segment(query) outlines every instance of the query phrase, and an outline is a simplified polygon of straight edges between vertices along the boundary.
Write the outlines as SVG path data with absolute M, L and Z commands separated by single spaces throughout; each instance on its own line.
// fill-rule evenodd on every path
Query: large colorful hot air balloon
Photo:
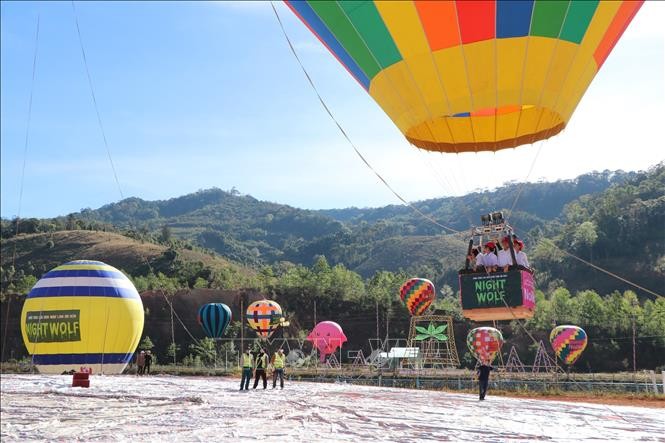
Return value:
M 479 327 L 470 331 L 467 336 L 467 346 L 473 356 L 481 363 L 490 364 L 496 357 L 499 354 L 504 341 L 502 334 L 498 329 L 491 327 Z
M 511 148 L 551 137 L 564 128 L 587 88 L 643 2 L 634 0 L 614 1 L 575 0 L 571 1 L 530 0 L 444 1 L 313 1 L 285 0 L 287 4 L 381 107 L 412 144 L 423 149 L 453 153 Z
M 422 315 L 429 307 L 435 299 L 436 295 L 435 289 L 433 283 L 429 280 L 421 278 L 411 278 L 404 283 L 400 289 L 400 298 L 405 304 L 411 315 L 416 316 Z
M 259 336 L 263 338 L 269 338 L 278 328 L 284 321 L 282 314 L 282 310 L 279 304 L 271 300 L 261 300 L 254 302 L 247 308 L 246 317 L 248 324 L 252 329 L 256 331 Z
M 209 303 L 204 305 L 199 309 L 197 317 L 198 322 L 203 328 L 208 337 L 217 339 L 221 338 L 232 318 L 231 310 L 228 306 L 222 303 Z
M 586 332 L 581 327 L 570 325 L 561 325 L 555 327 L 550 334 L 550 340 L 552 347 L 556 354 L 565 364 L 570 365 L 574 364 L 581 355 L 587 345 L 588 339 Z
M 320 362 L 325 362 L 326 357 L 331 354 L 332 354 L 348 340 L 341 327 L 338 323 L 330 321 L 322 321 L 317 324 L 307 338 L 319 352 Z
M 25 345 L 40 372 L 59 374 L 65 371 L 78 370 L 83 366 L 92 368 L 93 373 L 120 374 L 130 361 L 138 344 L 143 330 L 144 316 L 142 301 L 131 281 L 122 273 L 113 267 L 98 261 L 71 261 L 48 272 L 35 285 L 27 296 L 21 315 L 21 329 Z

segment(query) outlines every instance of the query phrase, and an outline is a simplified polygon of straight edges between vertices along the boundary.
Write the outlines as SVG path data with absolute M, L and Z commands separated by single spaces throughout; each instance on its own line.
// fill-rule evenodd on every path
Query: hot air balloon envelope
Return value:
M 209 303 L 201 307 L 198 312 L 197 319 L 199 323 L 203 328 L 207 336 L 211 338 L 221 338 L 232 318 L 230 307 L 222 303 Z
M 496 357 L 500 353 L 501 347 L 504 341 L 501 333 L 498 329 L 490 327 L 479 327 L 470 331 L 467 336 L 467 346 L 473 356 L 481 363 L 490 364 Z
M 469 151 L 494 151 L 534 142 L 555 135 L 565 127 L 583 94 L 641 5 L 642 1 L 531 1 L 314 1 L 286 0 L 287 4 L 381 107 L 411 143 L 422 149 L 454 153 Z
M 310 341 L 319 352 L 320 361 L 324 362 L 327 356 L 333 353 L 347 341 L 347 339 L 341 327 L 338 323 L 330 321 L 324 321 L 317 324 L 310 334 L 307 336 L 307 340 Z
M 282 310 L 279 304 L 274 301 L 268 300 L 260 300 L 252 303 L 246 310 L 246 317 L 249 327 L 256 331 L 259 336 L 263 338 L 268 338 L 276 331 L 283 321 Z
M 39 371 L 43 373 L 59 374 L 65 371 L 78 370 L 82 367 L 91 367 L 94 373 L 120 374 L 130 361 L 138 344 L 143 330 L 144 316 L 142 301 L 131 281 L 122 273 L 113 267 L 98 261 L 71 261 L 50 271 L 39 280 L 27 296 L 21 315 L 21 329 L 25 345 Z
M 429 280 L 421 278 L 411 278 L 404 283 L 400 289 L 400 298 L 405 304 L 411 315 L 416 316 L 422 315 L 429 307 L 436 298 L 436 293 L 433 283 Z
M 550 334 L 550 340 L 552 347 L 556 354 L 565 364 L 570 365 L 574 364 L 581 355 L 587 345 L 588 339 L 586 332 L 581 327 L 570 325 L 561 325 L 554 328 Z

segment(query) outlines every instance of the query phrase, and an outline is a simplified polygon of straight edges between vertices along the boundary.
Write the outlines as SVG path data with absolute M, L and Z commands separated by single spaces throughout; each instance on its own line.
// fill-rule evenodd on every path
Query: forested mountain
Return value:
M 168 200 L 152 201 L 131 198 L 93 210 L 86 209 L 72 216 L 87 222 L 107 223 L 121 229 L 130 229 L 156 233 L 167 225 L 175 236 L 213 250 L 229 259 L 248 265 L 257 266 L 286 261 L 310 265 L 317 255 L 324 255 L 333 263 L 342 263 L 366 276 L 379 269 L 415 269 L 424 265 L 438 266 L 431 258 L 459 254 L 463 249 L 461 239 L 433 242 L 425 237 L 445 235 L 439 227 L 424 219 L 407 207 L 392 205 L 381 208 L 311 211 L 259 200 L 233 190 L 229 192 L 218 189 L 211 189 Z M 634 177 L 634 173 L 604 171 L 582 175 L 574 180 L 564 180 L 551 183 L 529 183 L 524 185 L 515 211 L 511 216 L 511 222 L 523 232 L 545 224 L 559 215 L 565 205 L 583 195 L 594 194 Z M 480 214 L 493 210 L 510 209 L 521 185 L 513 183 L 490 192 L 478 192 L 463 196 L 428 200 L 414 203 L 417 207 L 444 225 L 463 231 L 478 221 Z M 381 260 L 382 244 L 398 249 L 401 245 L 415 253 L 397 260 L 393 253 Z
M 456 270 L 462 265 L 466 240 L 463 235 L 450 235 L 406 206 L 387 206 L 382 208 L 311 211 L 259 200 L 232 190 L 211 189 L 168 200 L 152 201 L 131 198 L 93 210 L 85 209 L 78 213 L 49 220 L 22 220 L 20 232 L 24 233 L 70 229 L 116 230 L 138 239 L 164 241 L 173 238 L 218 254 L 234 262 L 257 269 L 289 263 L 311 266 L 317 257 L 324 256 L 331 265 L 341 264 L 367 279 L 380 270 L 427 276 L 440 285 L 456 286 Z M 620 275 L 631 276 L 653 287 L 662 286 L 661 276 L 665 268 L 663 228 L 664 167 L 661 163 L 645 173 L 605 172 L 585 174 L 575 179 L 546 183 L 509 184 L 497 190 L 413 203 L 421 210 L 442 224 L 464 231 L 484 213 L 503 209 L 519 235 L 527 239 L 527 250 L 537 268 L 539 284 L 544 285 L 563 280 L 576 290 L 597 287 L 608 291 L 625 287 L 548 246 L 541 240 L 550 238 L 560 247 L 585 259 L 597 262 Z M 11 222 L 4 220 L 3 238 L 11 237 L 15 229 Z M 521 187 L 521 193 L 514 212 L 509 212 Z

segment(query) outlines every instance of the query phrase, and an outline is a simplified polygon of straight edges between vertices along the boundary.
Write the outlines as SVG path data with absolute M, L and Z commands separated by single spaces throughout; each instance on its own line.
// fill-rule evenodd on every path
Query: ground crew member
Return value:
M 273 356 L 271 363 L 274 369 L 273 376 L 273 390 L 276 386 L 278 376 L 279 377 L 280 383 L 280 388 L 283 389 L 284 385 L 284 376 L 285 356 L 283 351 L 284 350 L 280 348 Z
M 242 375 L 240 387 L 241 392 L 243 389 L 248 390 L 250 381 L 253 375 L 252 371 L 253 365 L 253 357 L 249 350 L 245 350 L 242 355 L 241 363 L 242 367 Z
M 253 389 L 257 388 L 259 382 L 259 378 L 262 378 L 263 382 L 263 388 L 266 389 L 267 387 L 267 379 L 266 372 L 268 364 L 268 357 L 264 349 L 261 349 L 255 361 L 255 379 Z

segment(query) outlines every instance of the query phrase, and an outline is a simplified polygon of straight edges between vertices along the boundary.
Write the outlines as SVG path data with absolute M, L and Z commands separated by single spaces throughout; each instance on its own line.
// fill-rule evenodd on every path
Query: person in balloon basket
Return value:
M 136 359 L 137 369 L 137 376 L 142 375 L 143 375 L 145 366 L 145 351 L 141 350 L 138 355 Z
M 520 240 L 515 240 L 514 245 L 516 252 L 516 259 L 518 266 L 526 269 L 530 271 L 530 267 L 526 253 L 523 252 L 524 246 L 524 242 Z
M 484 252 L 482 260 L 485 272 L 489 273 L 491 272 L 495 272 L 497 268 L 498 264 L 498 260 L 495 251 L 496 247 L 494 242 L 487 242 L 484 246 Z
M 255 378 L 254 382 L 253 389 L 257 388 L 259 382 L 259 378 L 261 378 L 263 382 L 263 388 L 266 389 L 267 387 L 267 377 L 266 372 L 268 364 L 268 356 L 263 348 L 261 349 L 255 361 Z
M 249 388 L 249 384 L 253 375 L 253 367 L 254 359 L 252 355 L 248 349 L 245 349 L 242 355 L 242 375 L 240 387 L 241 392 L 243 389 L 247 391 Z
M 490 372 L 495 369 L 489 364 L 489 362 L 485 360 L 480 363 L 482 364 L 478 367 L 477 371 L 479 386 L 479 400 L 484 400 L 488 389 Z
M 497 255 L 498 264 L 498 268 L 504 272 L 508 272 L 509 268 L 513 265 L 512 258 L 510 251 L 510 245 L 511 239 L 509 236 L 505 236 L 501 241 L 501 248 Z
M 152 363 L 153 357 L 153 356 L 150 350 L 148 350 L 145 355 L 145 359 L 144 374 L 150 374 L 150 368 Z
M 271 362 L 273 369 L 273 389 L 277 388 L 276 387 L 278 377 L 280 381 L 280 389 L 284 389 L 284 378 L 285 356 L 283 351 L 284 350 L 280 348 L 272 357 Z

